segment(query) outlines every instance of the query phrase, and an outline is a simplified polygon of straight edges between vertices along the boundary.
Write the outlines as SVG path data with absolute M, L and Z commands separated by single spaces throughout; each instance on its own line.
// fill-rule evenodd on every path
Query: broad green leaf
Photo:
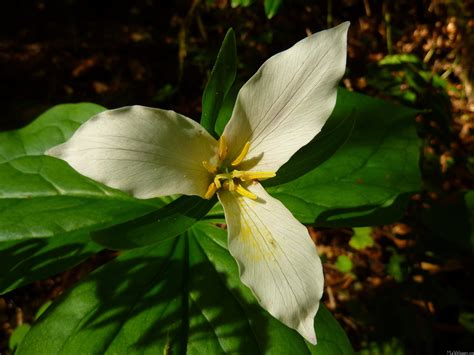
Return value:
M 321 307 L 315 320 L 319 345 L 313 346 L 305 342 L 302 337 L 270 316 L 258 306 L 250 291 L 240 283 L 236 264 L 226 249 L 226 231 L 200 221 L 183 236 L 154 245 L 125 252 L 120 257 L 94 272 L 84 281 L 72 288 L 44 313 L 26 336 L 18 349 L 18 354 L 34 354 L 38 353 L 57 354 L 83 353 L 94 354 L 133 353 L 169 353 L 208 354 L 231 353 L 254 354 L 353 354 L 351 346 L 341 328 L 325 308 Z
M 19 345 L 26 334 L 30 329 L 31 328 L 30 324 L 26 323 L 25 323 L 15 328 L 9 339 L 9 347 L 11 351 L 14 351 L 18 346 Z
M 163 205 L 161 200 L 138 200 L 122 192 L 104 186 L 80 175 L 71 168 L 63 161 L 46 156 L 29 156 L 11 160 L 0 165 L 0 242 L 5 241 L 36 238 L 46 238 L 61 234 L 77 231 L 87 231 L 105 227 L 144 215 Z
M 118 224 L 103 230 L 92 232 L 93 239 L 100 244 L 113 249 L 131 249 L 144 246 L 168 239 L 176 237 L 183 233 L 195 223 L 205 216 L 216 203 L 215 199 L 211 200 L 207 200 L 194 196 L 182 196 L 173 202 L 158 210 L 129 222 Z
M 77 232 L 69 235 L 65 234 L 61 234 L 53 238 L 43 239 L 33 239 L 18 241 L 4 242 L 0 243 L 0 258 L 1 262 L 0 275 L 0 295 L 37 280 L 46 278 L 71 268 L 102 249 L 99 245 L 91 242 L 88 233 Z
M 361 250 L 374 245 L 374 241 L 371 235 L 372 229 L 371 227 L 362 227 L 358 228 L 354 228 L 354 234 L 351 238 L 349 242 L 349 245 L 353 248 L 357 250 Z
M 306 344 L 312 354 L 321 355 L 329 354 L 330 355 L 345 355 L 354 354 L 352 347 L 342 327 L 335 319 L 327 308 L 322 304 L 321 304 L 315 319 L 315 323 L 318 339 L 318 344 L 314 346 L 307 343 Z
M 273 196 L 281 200 L 301 222 L 329 226 L 362 226 L 386 223 L 396 220 L 402 215 L 410 194 L 420 188 L 421 181 L 418 166 L 420 142 L 415 131 L 414 122 L 416 111 L 345 90 L 339 90 L 335 114 L 344 117 L 354 115 L 355 125 L 350 136 L 341 148 L 330 158 L 313 170 L 294 180 L 269 189 Z
M 70 104 L 56 106 L 43 114 L 28 126 L 16 131 L 0 133 L 0 242 L 34 238 L 45 238 L 80 231 L 88 231 L 126 221 L 150 212 L 165 204 L 160 200 L 138 200 L 126 194 L 86 178 L 76 172 L 63 161 L 42 155 L 48 149 L 68 139 L 77 128 L 90 117 L 105 108 L 92 104 Z
M 175 239 L 153 247 L 133 250 L 127 253 L 94 272 L 83 282 L 74 287 L 52 304 L 33 326 L 31 332 L 20 345 L 17 354 L 66 354 L 77 353 L 100 354 L 119 352 L 123 353 L 143 351 L 147 349 L 150 353 L 162 353 L 167 346 L 179 352 L 183 349 L 180 342 L 174 342 L 175 333 L 180 330 L 181 319 L 186 316 L 186 303 L 185 292 L 183 288 L 186 252 L 184 239 Z
M 48 149 L 67 140 L 77 128 L 95 114 L 105 110 L 105 107 L 90 103 L 81 103 L 79 104 L 64 104 L 55 106 L 42 114 L 34 121 L 27 126 L 16 131 L 0 132 L 0 163 L 14 159 L 22 156 L 41 155 Z
M 265 13 L 268 19 L 270 19 L 275 16 L 279 9 L 282 3 L 282 0 L 265 0 L 264 3 L 264 5 Z
M 208 82 L 205 88 L 202 99 L 202 113 L 200 123 L 207 131 L 216 136 L 214 128 L 218 115 L 224 99 L 232 86 L 234 82 L 236 74 L 236 44 L 235 35 L 232 29 L 229 29 L 224 39 L 220 49 L 213 69 Z

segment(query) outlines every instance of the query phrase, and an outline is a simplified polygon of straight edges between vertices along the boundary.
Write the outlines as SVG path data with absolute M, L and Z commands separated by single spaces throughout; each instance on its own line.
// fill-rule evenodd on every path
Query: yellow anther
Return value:
M 204 198 L 209 200 L 210 199 L 213 197 L 217 190 L 217 188 L 214 182 L 212 182 L 209 186 L 206 193 L 205 192 Z
M 257 199 L 257 196 L 243 187 L 239 184 L 236 184 L 236 186 L 235 191 L 239 194 L 245 197 L 255 200 Z
M 262 172 L 244 171 L 234 170 L 232 173 L 233 177 L 241 179 L 243 181 L 262 180 L 274 177 L 276 176 L 276 172 Z
M 214 183 L 216 187 L 216 189 L 220 189 L 222 185 L 221 186 L 220 178 L 219 176 L 215 176 L 214 179 Z
M 219 161 L 223 161 L 227 155 L 228 149 L 225 138 L 224 136 L 221 136 L 218 143 L 219 143 L 218 150 L 218 155 Z
M 211 174 L 215 174 L 217 171 L 217 166 L 216 166 L 212 164 L 207 161 L 202 161 L 202 163 L 206 170 Z
M 222 135 L 218 142 L 217 160 L 203 161 L 202 163 L 206 170 L 213 176 L 213 180 L 210 184 L 204 196 L 206 199 L 210 199 L 215 195 L 218 190 L 223 189 L 229 191 L 234 191 L 240 195 L 251 199 L 256 200 L 257 196 L 246 188 L 248 182 L 267 179 L 276 176 L 275 172 L 263 171 L 248 171 L 234 170 L 234 167 L 238 166 L 247 156 L 250 146 L 250 142 L 245 143 L 239 155 L 229 165 L 226 159 L 228 152 L 228 148 L 225 137 Z
M 275 177 L 277 173 L 273 172 L 247 172 L 247 174 L 241 179 L 245 181 L 256 180 L 263 180 Z
M 232 166 L 236 166 L 240 164 L 243 161 L 247 154 L 249 150 L 250 146 L 250 142 L 247 142 L 240 153 L 231 163 Z

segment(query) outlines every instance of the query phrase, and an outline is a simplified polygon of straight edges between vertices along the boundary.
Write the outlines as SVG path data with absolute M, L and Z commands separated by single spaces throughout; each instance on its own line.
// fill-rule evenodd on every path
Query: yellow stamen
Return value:
M 238 156 L 231 163 L 232 166 L 236 166 L 240 164 L 243 161 L 247 154 L 249 150 L 250 146 L 250 142 L 247 142 L 244 146 L 242 150 Z
M 217 190 L 217 188 L 214 182 L 209 185 L 209 186 L 206 193 L 205 192 L 204 198 L 209 200 L 210 199 L 213 197 Z
M 216 166 L 212 164 L 207 161 L 202 161 L 202 163 L 206 170 L 211 174 L 215 174 L 217 171 L 217 166 Z
M 213 180 L 210 184 L 204 197 L 209 200 L 215 195 L 218 190 L 223 189 L 229 191 L 234 191 L 240 195 L 251 199 L 256 200 L 257 196 L 246 188 L 248 182 L 262 180 L 277 176 L 275 172 L 267 171 L 246 171 L 234 170 L 234 168 L 243 162 L 250 149 L 250 142 L 245 143 L 240 153 L 229 165 L 226 159 L 228 152 L 228 148 L 225 137 L 221 136 L 218 142 L 217 156 L 217 160 L 203 161 L 202 163 L 206 170 L 213 176 Z
M 221 136 L 218 143 L 219 143 L 218 150 L 218 157 L 220 161 L 223 161 L 227 155 L 228 149 L 224 136 Z
M 236 184 L 236 186 L 235 191 L 241 195 L 248 198 L 255 200 L 257 199 L 257 196 L 243 187 L 239 184 Z
M 234 170 L 232 173 L 233 177 L 241 179 L 243 181 L 262 180 L 274 177 L 276 176 L 276 172 L 262 172 L 244 171 Z
M 215 175 L 215 179 L 224 180 L 230 179 L 234 177 L 233 176 L 231 173 L 220 173 Z
M 216 187 L 216 189 L 220 189 L 222 185 L 221 186 L 220 178 L 219 176 L 215 176 L 214 179 L 214 183 Z

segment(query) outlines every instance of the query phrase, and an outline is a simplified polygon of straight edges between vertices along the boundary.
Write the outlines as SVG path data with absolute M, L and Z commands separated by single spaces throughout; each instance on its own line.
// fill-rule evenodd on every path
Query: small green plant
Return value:
M 374 245 L 374 241 L 371 235 L 372 229 L 371 227 L 361 227 L 359 228 L 354 228 L 354 234 L 351 238 L 349 242 L 349 245 L 353 248 L 357 250 L 361 250 L 370 247 Z
M 337 259 L 335 265 L 338 270 L 343 273 L 348 273 L 352 270 L 353 266 L 352 260 L 346 255 L 339 255 Z

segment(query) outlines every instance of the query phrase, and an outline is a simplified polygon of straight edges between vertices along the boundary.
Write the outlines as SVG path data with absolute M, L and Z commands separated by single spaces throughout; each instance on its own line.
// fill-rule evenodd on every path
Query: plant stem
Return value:
M 384 0 L 383 5 L 383 10 L 384 19 L 386 30 L 386 41 L 388 54 L 391 55 L 393 54 L 392 39 L 391 17 L 391 15 L 388 8 L 388 4 L 387 0 Z
M 333 22 L 332 9 L 333 5 L 332 0 L 327 0 L 327 27 L 329 28 L 333 26 Z

